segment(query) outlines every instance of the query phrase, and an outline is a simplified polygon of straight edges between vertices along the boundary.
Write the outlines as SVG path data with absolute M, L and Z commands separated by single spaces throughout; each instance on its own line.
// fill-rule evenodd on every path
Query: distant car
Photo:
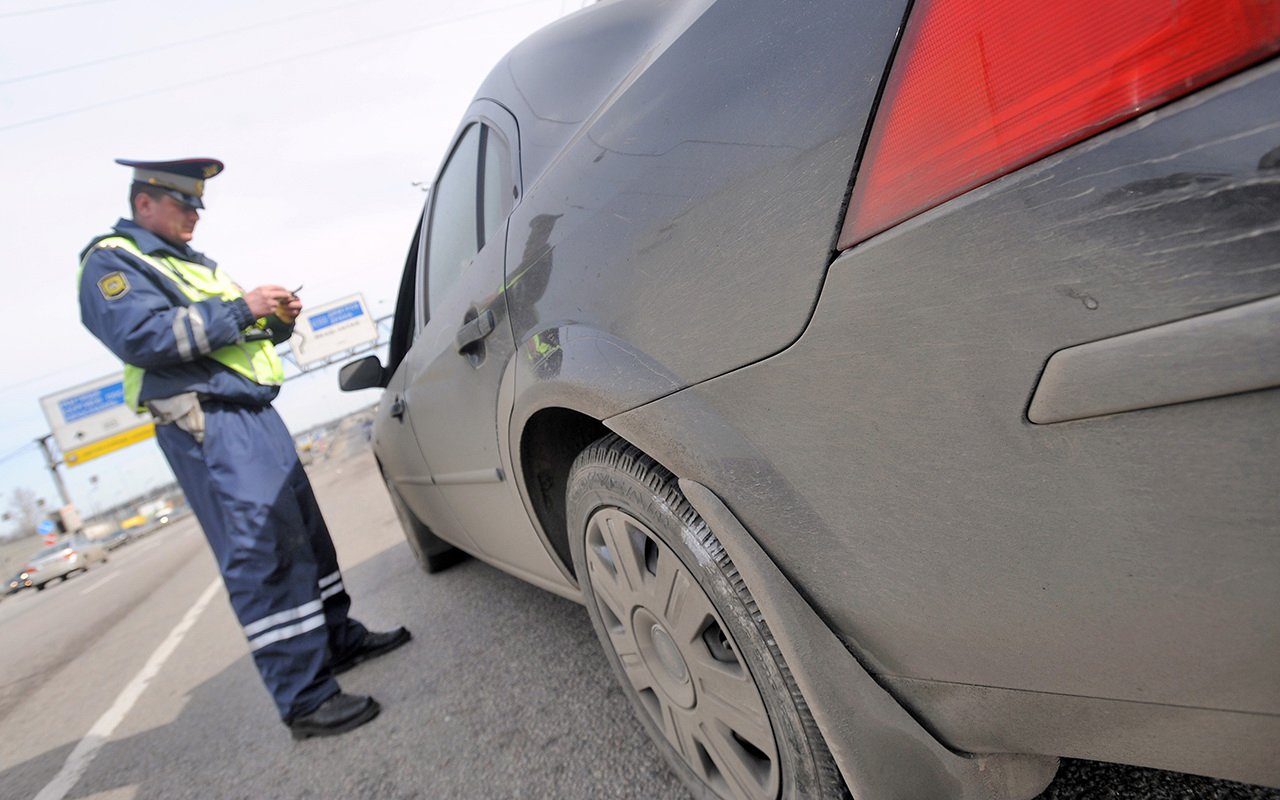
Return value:
M 114 531 L 102 539 L 101 542 L 107 550 L 114 550 L 128 543 L 132 538 L 129 530 L 119 528 Z
M 33 584 L 30 578 L 29 573 L 24 570 L 17 573 L 8 581 L 5 591 L 5 595 L 14 594 L 25 588 L 30 588 Z
M 24 571 L 28 574 L 33 586 L 38 590 L 43 590 L 47 584 L 56 579 L 65 579 L 74 572 L 87 571 L 93 563 L 106 563 L 107 559 L 106 547 L 101 543 L 80 537 L 73 537 L 62 542 L 45 548 L 32 557 Z
M 415 556 L 434 571 L 458 548 L 586 606 L 611 666 L 656 746 L 697 797 L 772 800 L 852 794 L 862 798 L 1029 798 L 1044 790 L 1064 755 L 1280 786 L 1280 38 L 1280 0 L 744 2 L 623 0 L 592 5 L 517 45 L 481 86 L 436 174 L 403 271 L 386 365 L 373 356 L 343 367 L 343 388 L 383 387 L 373 448 Z

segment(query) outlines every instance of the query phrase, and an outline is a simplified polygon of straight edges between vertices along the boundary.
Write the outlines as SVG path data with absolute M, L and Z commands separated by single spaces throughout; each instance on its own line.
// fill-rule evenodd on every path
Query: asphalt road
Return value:
M 0 798 L 131 800 L 138 798 L 350 798 L 354 800 L 440 798 L 687 798 L 651 747 L 618 688 L 582 609 L 473 560 L 431 577 L 416 568 L 367 452 L 359 453 L 311 469 L 318 495 L 333 531 L 355 615 L 375 628 L 407 624 L 416 636 L 408 646 L 342 676 L 345 689 L 377 696 L 385 710 L 372 724 L 341 737 L 294 743 L 278 720 L 253 667 L 200 533 L 190 518 L 112 553 L 111 562 L 40 593 L 27 591 L 0 605 Z M 1152 771 L 1067 762 L 1044 800 L 1097 798 L 1280 799 L 1280 793 Z
M 417 570 L 367 453 L 313 469 L 315 486 L 335 538 L 356 617 L 375 628 L 407 624 L 416 636 L 408 646 L 342 676 L 344 689 L 374 695 L 385 707 L 378 720 L 346 736 L 295 743 L 281 725 L 249 659 L 244 640 L 221 586 L 64 797 L 100 800 L 207 798 L 685 798 L 650 746 L 611 674 L 582 608 L 472 560 L 431 578 Z M 110 563 L 39 592 L 27 591 L 0 605 L 0 798 L 33 798 L 54 781 L 79 742 L 102 719 L 216 577 L 215 565 L 192 519 L 113 552 Z

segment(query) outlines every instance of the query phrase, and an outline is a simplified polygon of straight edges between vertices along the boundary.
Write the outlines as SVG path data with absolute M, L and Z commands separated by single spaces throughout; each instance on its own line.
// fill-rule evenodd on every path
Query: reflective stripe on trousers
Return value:
M 357 645 L 366 630 L 347 616 L 351 598 L 346 594 L 330 536 L 306 475 L 297 458 L 293 440 L 274 409 L 249 407 L 203 400 L 206 433 L 203 445 L 173 425 L 157 426 L 156 438 L 180 483 L 214 553 L 235 612 L 242 625 L 258 669 L 284 720 L 310 711 L 338 690 L 328 670 L 330 648 L 340 653 Z

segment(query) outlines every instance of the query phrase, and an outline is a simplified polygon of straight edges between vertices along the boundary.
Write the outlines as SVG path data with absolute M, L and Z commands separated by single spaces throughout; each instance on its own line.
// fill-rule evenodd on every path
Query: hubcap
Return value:
M 696 696 L 689 669 L 675 642 L 659 621 L 645 608 L 639 607 L 634 610 L 632 628 L 639 654 L 648 672 L 659 685 L 666 697 L 681 708 L 693 708 Z
M 642 707 L 690 769 L 721 798 L 764 800 L 777 797 L 780 783 L 778 750 L 764 702 L 737 647 L 708 597 L 681 559 L 643 523 L 619 509 L 603 508 L 589 519 L 586 534 L 586 558 L 591 588 L 612 647 Z
M 659 623 L 654 623 L 650 632 L 650 637 L 654 645 L 659 660 L 670 676 L 680 683 L 689 683 L 689 672 L 672 639 Z

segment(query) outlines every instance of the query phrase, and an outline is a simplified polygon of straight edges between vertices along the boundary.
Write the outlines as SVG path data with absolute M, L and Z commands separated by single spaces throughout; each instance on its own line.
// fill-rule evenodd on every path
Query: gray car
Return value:
M 23 571 L 36 590 L 43 590 L 47 584 L 56 579 L 64 580 L 73 573 L 83 571 L 87 572 L 94 563 L 106 563 L 108 559 L 106 548 L 102 543 L 78 536 L 73 536 L 63 541 L 40 550 L 29 561 Z
M 373 448 L 413 551 L 429 573 L 466 552 L 586 607 L 620 682 L 656 745 L 698 798 L 1033 798 L 1051 781 L 1061 756 L 1145 766 L 1280 786 L 1280 281 L 1280 11 L 1273 0 L 1046 4 L 966 0 L 754 3 L 621 1 L 578 12 L 518 45 L 483 83 L 438 171 L 403 271 L 387 365 L 372 356 L 343 367 L 344 389 L 382 387 Z

